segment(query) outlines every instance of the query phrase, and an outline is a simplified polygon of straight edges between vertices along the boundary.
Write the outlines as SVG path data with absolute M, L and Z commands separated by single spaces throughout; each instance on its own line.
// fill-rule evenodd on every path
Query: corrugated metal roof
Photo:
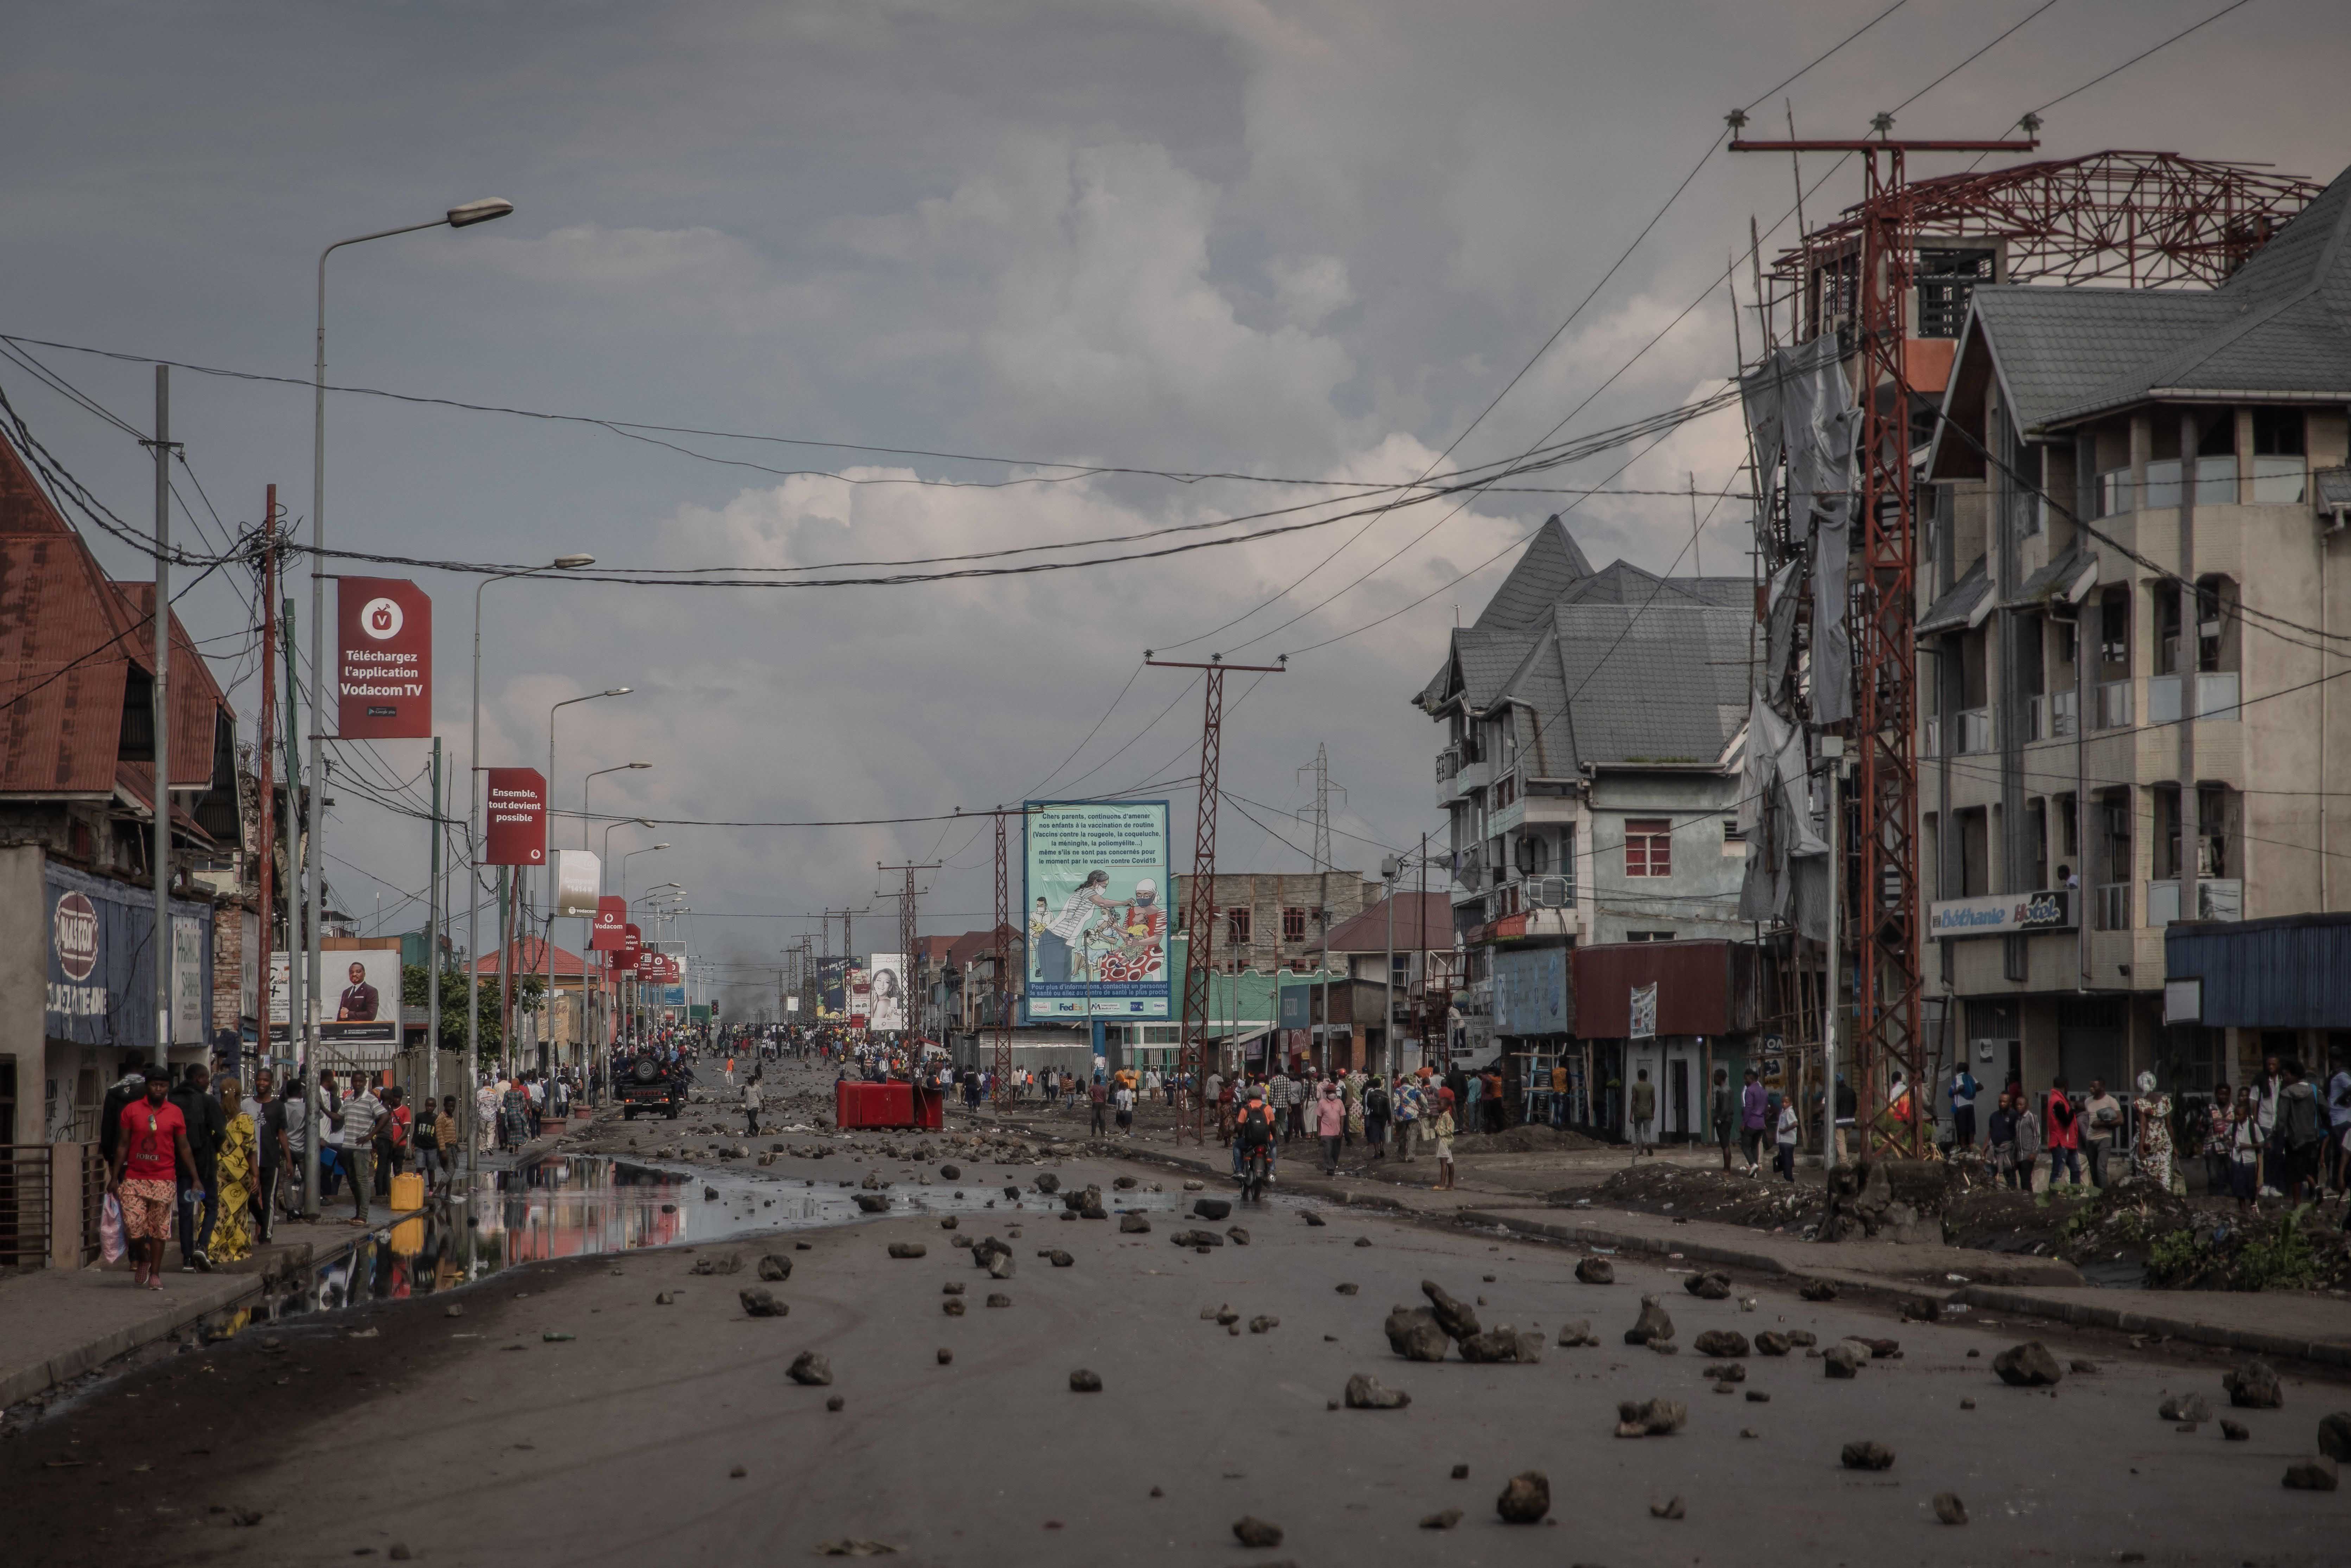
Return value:
M 11 446 L 0 441 L 0 794 L 106 794 L 127 783 L 118 767 L 123 700 L 131 669 L 152 670 L 152 582 L 119 583 L 108 578 L 78 534 L 68 527 Z M 176 789 L 213 784 L 216 722 L 225 705 L 219 685 L 174 613 L 171 778 Z M 152 771 L 141 764 L 132 768 L 137 800 L 151 808 Z
M 1454 940 L 1450 897 L 1447 894 L 1403 891 L 1395 896 L 1394 941 L 1397 951 L 1416 950 L 1426 946 L 1450 948 Z M 1386 951 L 1390 935 L 1388 900 L 1384 899 L 1328 931 L 1322 939 L 1307 944 L 1304 952 L 1378 953 Z
M 2165 932 L 2166 975 L 2169 980 L 2199 979 L 2202 992 L 2201 1021 L 2207 1026 L 2259 1029 L 2351 1029 L 2351 915 L 2327 914 L 2236 922 L 2174 923 Z
M 1917 622 L 1914 630 L 1920 636 L 1952 631 L 1974 624 L 1980 612 L 1988 606 L 1992 591 L 1984 558 L 1979 558 L 1955 585 L 1939 598 Z

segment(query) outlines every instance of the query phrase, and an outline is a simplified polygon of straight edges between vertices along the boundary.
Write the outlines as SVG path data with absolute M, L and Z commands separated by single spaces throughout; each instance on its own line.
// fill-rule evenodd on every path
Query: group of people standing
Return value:
M 1373 1159 L 1385 1159 L 1393 1143 L 1400 1160 L 1413 1161 L 1419 1139 L 1431 1140 L 1438 1167 L 1437 1191 L 1454 1186 L 1453 1142 L 1468 1090 L 1467 1076 L 1458 1070 L 1442 1080 L 1429 1068 L 1386 1077 L 1354 1069 L 1318 1076 L 1277 1066 L 1270 1076 L 1210 1074 L 1204 1087 L 1217 1109 L 1221 1141 L 1234 1149 L 1237 1169 L 1244 1146 L 1235 1136 L 1245 1122 L 1261 1120 L 1276 1146 L 1311 1136 L 1319 1141 L 1325 1175 L 1337 1175 L 1346 1150 L 1362 1145 Z

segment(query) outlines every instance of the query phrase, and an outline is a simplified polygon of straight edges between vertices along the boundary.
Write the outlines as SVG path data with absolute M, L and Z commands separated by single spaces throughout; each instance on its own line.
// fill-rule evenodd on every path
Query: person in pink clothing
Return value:
M 1345 1123 L 1345 1105 L 1335 1082 L 1326 1078 L 1319 1084 L 1315 1113 L 1317 1134 L 1322 1145 L 1326 1176 L 1337 1174 Z

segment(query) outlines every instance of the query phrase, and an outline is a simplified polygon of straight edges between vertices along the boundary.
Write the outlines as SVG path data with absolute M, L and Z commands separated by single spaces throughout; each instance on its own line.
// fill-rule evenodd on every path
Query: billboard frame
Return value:
M 1020 1016 L 1023 1025 L 1057 1024 L 1091 1026 L 1096 1020 L 1165 1022 L 1177 1015 L 1169 955 L 1175 932 L 1170 801 L 1164 798 L 1153 800 L 1024 800 L 1022 807 L 1020 927 L 1023 931 Z M 1040 946 L 1035 929 L 1035 854 L 1032 833 L 1040 818 L 1055 810 L 1123 811 L 1140 808 L 1157 810 L 1159 835 L 1155 895 L 1163 924 L 1159 943 L 1160 978 L 1155 983 L 1093 981 L 1090 988 L 1082 982 L 1039 980 Z M 1072 986 L 1081 1004 L 1074 1010 L 1037 1011 L 1040 985 L 1054 986 L 1049 998 L 1070 999 L 1059 988 Z M 1123 862 L 1124 867 L 1143 862 Z

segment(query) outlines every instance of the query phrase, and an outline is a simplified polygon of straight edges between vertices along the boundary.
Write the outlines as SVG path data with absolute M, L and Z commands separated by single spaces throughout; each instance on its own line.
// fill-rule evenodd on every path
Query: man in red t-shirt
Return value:
M 122 1108 L 114 1154 L 113 1192 L 122 1210 L 134 1287 L 162 1291 L 161 1264 L 165 1243 L 171 1236 L 178 1196 L 176 1178 L 184 1170 L 199 1206 L 204 1201 L 197 1165 L 186 1134 L 186 1124 L 181 1110 L 167 1100 L 168 1071 L 159 1063 L 145 1069 L 143 1096 Z

